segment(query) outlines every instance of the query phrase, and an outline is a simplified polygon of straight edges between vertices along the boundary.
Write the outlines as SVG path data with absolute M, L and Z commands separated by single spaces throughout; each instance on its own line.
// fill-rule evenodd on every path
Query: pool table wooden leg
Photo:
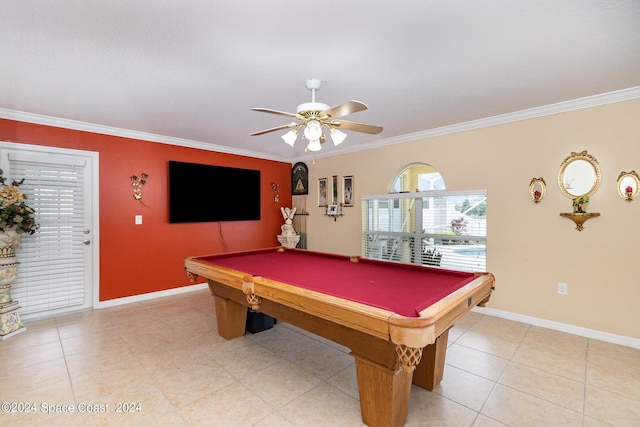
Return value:
M 214 294 L 214 299 L 216 316 L 218 327 L 218 332 L 220 336 L 228 340 L 239 337 L 244 335 L 246 326 L 247 312 L 247 307 L 240 304 L 234 301 L 220 297 Z
M 384 367 L 352 353 L 355 359 L 356 370 L 358 383 L 362 420 L 368 427 L 399 427 L 404 425 L 407 419 L 411 385 L 411 374 L 399 367 L 395 370 Z
M 413 375 L 413 383 L 427 390 L 432 390 L 439 385 L 443 377 L 446 352 L 448 341 L 448 335 L 449 329 L 439 336 L 433 344 L 426 346 L 423 350 L 421 362 L 417 365 Z

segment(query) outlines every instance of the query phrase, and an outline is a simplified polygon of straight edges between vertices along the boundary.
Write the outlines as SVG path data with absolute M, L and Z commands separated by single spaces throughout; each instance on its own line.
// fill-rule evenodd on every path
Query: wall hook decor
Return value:
M 275 183 L 276 182 L 272 182 L 271 185 L 274 192 L 274 203 L 278 203 L 280 200 L 279 189 L 280 185 Z
M 137 200 L 142 200 L 142 188 L 146 183 L 149 176 L 145 173 L 141 173 L 140 177 L 133 175 L 130 178 L 132 182 L 133 192 L 133 197 Z

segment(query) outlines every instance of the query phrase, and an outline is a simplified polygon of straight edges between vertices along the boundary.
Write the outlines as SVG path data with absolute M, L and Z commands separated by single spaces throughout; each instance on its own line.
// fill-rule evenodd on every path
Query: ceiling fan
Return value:
M 343 142 L 347 135 L 341 129 L 372 134 L 377 134 L 383 131 L 382 127 L 349 121 L 340 120 L 340 118 L 353 113 L 366 110 L 367 106 L 361 102 L 352 100 L 333 107 L 315 101 L 315 92 L 322 86 L 322 81 L 315 78 L 309 78 L 306 82 L 306 86 L 312 93 L 312 101 L 298 105 L 296 114 L 264 108 L 255 108 L 251 110 L 290 117 L 299 121 L 253 133 L 252 136 L 260 135 L 284 129 L 291 129 L 281 138 L 293 148 L 299 132 L 303 128 L 302 138 L 309 141 L 306 150 L 313 151 L 321 151 L 321 144 L 325 142 L 323 127 L 326 127 L 335 146 Z

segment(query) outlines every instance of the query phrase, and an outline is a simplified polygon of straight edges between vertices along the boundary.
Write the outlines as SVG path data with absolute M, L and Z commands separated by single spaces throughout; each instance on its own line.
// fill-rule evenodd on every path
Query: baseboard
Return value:
M 145 301 L 163 297 L 171 296 L 200 290 L 209 288 L 206 283 L 202 283 L 176 288 L 143 294 L 103 301 L 100 301 L 94 304 L 94 309 L 99 309 L 117 306 L 137 302 Z
M 483 314 L 515 321 L 545 328 L 555 330 L 602 341 L 633 348 L 640 349 L 640 339 L 633 338 L 609 333 L 572 325 L 519 314 L 485 307 L 475 307 L 473 311 Z

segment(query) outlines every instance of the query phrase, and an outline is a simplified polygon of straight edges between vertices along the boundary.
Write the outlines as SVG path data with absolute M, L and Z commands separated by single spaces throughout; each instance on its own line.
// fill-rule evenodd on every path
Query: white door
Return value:
M 22 244 L 15 250 L 19 261 L 18 276 L 11 289 L 12 299 L 18 301 L 21 307 L 20 314 L 24 320 L 73 312 L 93 307 L 98 292 L 98 180 L 98 153 L 85 151 L 0 142 L 0 165 L 7 184 L 24 179 L 20 189 L 28 196 L 27 205 L 34 209 L 40 228 L 32 235 L 23 235 Z

